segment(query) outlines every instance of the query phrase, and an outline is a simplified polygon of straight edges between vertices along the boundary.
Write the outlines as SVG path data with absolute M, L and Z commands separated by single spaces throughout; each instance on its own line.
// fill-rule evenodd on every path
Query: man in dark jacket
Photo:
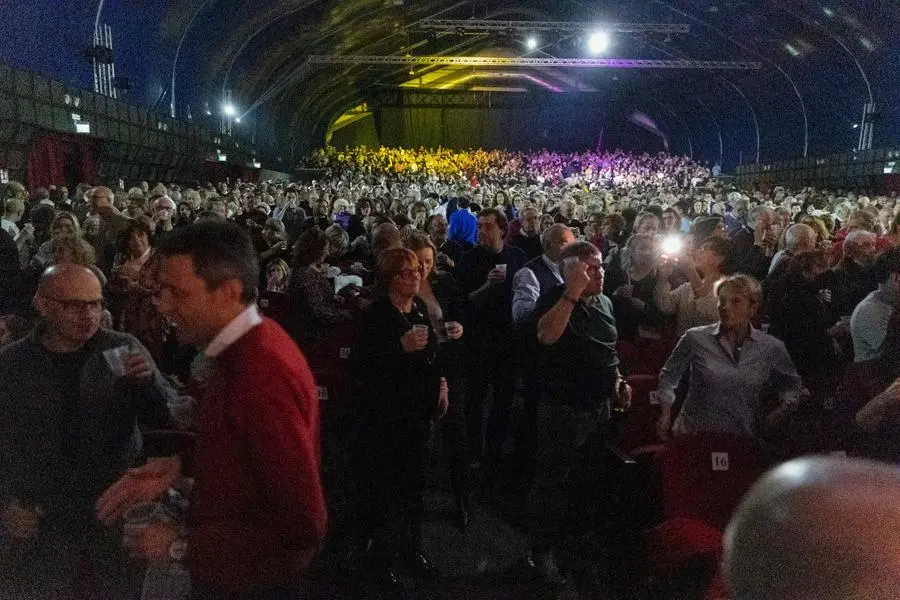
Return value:
M 493 401 L 487 426 L 487 453 L 492 460 L 499 459 L 509 423 L 509 412 L 513 397 L 516 372 L 512 331 L 511 283 L 514 275 L 527 261 L 522 250 L 505 245 L 503 241 L 508 222 L 502 211 L 495 209 L 485 209 L 478 215 L 478 246 L 461 259 L 458 270 L 462 284 L 471 304 L 470 321 L 467 325 L 471 361 L 466 396 L 466 415 L 469 441 L 474 461 L 479 462 L 484 452 L 482 425 L 485 399 L 490 385 L 493 389 Z
M 130 581 L 119 536 L 98 526 L 92 508 L 103 491 L 141 457 L 141 441 L 136 424 L 157 430 L 169 422 L 167 403 L 177 395 L 154 365 L 148 351 L 132 336 L 99 328 L 104 306 L 101 287 L 94 273 L 82 267 L 67 264 L 49 268 L 43 276 L 33 304 L 44 320 L 31 335 L 0 352 L 0 493 L 3 515 L 0 588 L 12 598 L 58 597 L 57 593 L 87 598 L 126 598 L 133 594 L 135 582 Z

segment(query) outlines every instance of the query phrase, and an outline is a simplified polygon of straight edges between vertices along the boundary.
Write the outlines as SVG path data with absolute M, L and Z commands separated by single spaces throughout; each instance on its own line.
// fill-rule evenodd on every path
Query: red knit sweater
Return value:
M 193 468 L 196 478 L 188 517 L 190 546 L 187 559 L 193 578 L 205 584 L 238 591 L 276 588 L 294 582 L 312 560 L 325 533 L 326 509 L 319 474 L 319 411 L 315 384 L 307 362 L 289 336 L 273 321 L 266 319 L 230 346 L 216 359 L 216 376 L 209 382 L 200 402 Z

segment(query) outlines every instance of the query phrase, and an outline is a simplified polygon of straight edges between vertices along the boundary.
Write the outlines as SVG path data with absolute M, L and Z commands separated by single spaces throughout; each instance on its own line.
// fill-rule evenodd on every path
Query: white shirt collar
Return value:
M 262 323 L 262 319 L 255 304 L 251 304 L 248 308 L 243 311 L 221 330 L 207 346 L 203 352 L 207 357 L 214 358 L 218 356 L 234 343 L 255 327 Z
M 564 281 L 558 264 L 552 261 L 548 258 L 546 254 L 542 254 L 542 259 L 545 264 L 557 278 L 562 284 Z

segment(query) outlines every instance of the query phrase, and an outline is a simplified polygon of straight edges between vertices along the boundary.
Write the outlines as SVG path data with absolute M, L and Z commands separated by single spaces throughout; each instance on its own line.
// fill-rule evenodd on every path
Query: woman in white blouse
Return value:
M 726 263 L 730 248 L 729 241 L 716 237 L 706 239 L 694 252 L 686 251 L 677 256 L 664 256 L 657 273 L 657 280 L 654 297 L 657 306 L 663 314 L 676 315 L 678 337 L 691 328 L 714 323 L 718 320 L 717 300 L 713 292 L 715 284 L 726 275 Z M 689 280 L 673 290 L 670 285 L 669 280 L 676 266 Z

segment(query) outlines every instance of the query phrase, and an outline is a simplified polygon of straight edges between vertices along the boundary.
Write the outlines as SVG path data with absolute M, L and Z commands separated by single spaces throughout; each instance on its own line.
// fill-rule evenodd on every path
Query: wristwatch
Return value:
M 180 539 L 172 542 L 169 547 L 169 557 L 174 561 L 179 562 L 183 560 L 186 554 L 188 543 L 185 539 Z

